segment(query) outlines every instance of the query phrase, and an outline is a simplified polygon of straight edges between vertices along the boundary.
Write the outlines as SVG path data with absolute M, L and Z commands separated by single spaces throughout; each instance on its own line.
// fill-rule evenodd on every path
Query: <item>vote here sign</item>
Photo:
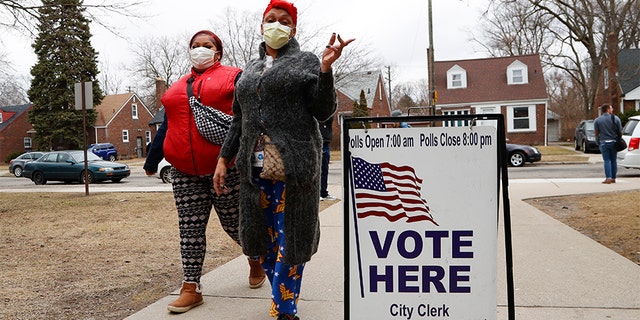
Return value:
M 348 158 L 348 203 L 349 211 L 345 220 L 346 231 L 347 299 L 349 319 L 456 319 L 475 320 L 496 319 L 497 216 L 499 211 L 498 182 L 498 145 L 496 128 L 491 126 L 468 127 L 349 129 L 348 146 L 343 146 L 344 156 Z

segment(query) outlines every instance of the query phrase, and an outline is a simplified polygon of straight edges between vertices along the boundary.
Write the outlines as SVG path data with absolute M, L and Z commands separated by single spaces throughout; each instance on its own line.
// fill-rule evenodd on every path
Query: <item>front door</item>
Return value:
M 142 137 L 137 137 L 136 140 L 136 149 L 137 157 L 140 158 L 143 156 L 143 148 Z

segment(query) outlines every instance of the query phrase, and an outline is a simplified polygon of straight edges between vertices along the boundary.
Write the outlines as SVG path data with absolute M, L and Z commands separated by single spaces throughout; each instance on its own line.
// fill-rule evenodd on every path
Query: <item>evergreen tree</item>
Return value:
M 90 44 L 91 35 L 89 25 L 90 21 L 83 15 L 85 8 L 81 6 L 83 0 L 43 0 L 39 9 L 40 17 L 37 36 L 33 45 L 38 60 L 31 70 L 32 80 L 28 95 L 34 106 L 29 113 L 29 120 L 36 132 L 35 141 L 40 149 L 80 149 L 84 141 L 82 111 L 75 110 L 74 83 L 92 81 L 93 104 L 98 105 L 104 96 L 96 79 L 99 72 L 97 66 L 97 53 Z M 94 124 L 97 114 L 92 110 L 87 110 L 87 128 Z
M 354 101 L 354 105 L 353 116 L 356 117 L 367 117 L 369 116 L 369 112 L 365 95 L 364 90 L 361 90 L 359 102 Z
M 369 111 L 367 105 L 366 97 L 364 91 L 365 90 L 361 90 L 359 102 L 355 100 L 354 99 L 354 103 L 352 115 L 354 117 L 368 117 L 369 115 Z M 353 125 L 352 123 L 352 128 L 361 128 L 362 126 L 363 125 L 354 123 Z M 370 124 L 366 124 L 366 127 L 370 127 Z

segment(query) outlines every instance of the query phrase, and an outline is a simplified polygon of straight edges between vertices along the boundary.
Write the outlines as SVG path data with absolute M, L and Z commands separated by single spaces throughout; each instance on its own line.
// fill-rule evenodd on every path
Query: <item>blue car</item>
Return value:
M 84 164 L 84 151 L 80 150 L 73 150 L 69 151 L 58 151 L 46 153 L 37 160 L 27 163 L 23 170 L 22 176 L 31 179 L 36 185 L 43 185 L 50 181 L 79 182 L 85 183 Z M 106 161 L 91 152 L 87 152 L 87 157 L 88 175 L 86 175 L 88 183 L 100 181 L 110 180 L 114 182 L 119 182 L 130 175 L 130 169 L 128 165 L 116 162 Z
M 93 144 L 89 146 L 88 151 L 92 152 L 101 158 L 105 160 L 116 161 L 118 157 L 118 152 L 114 145 L 110 143 L 96 143 L 98 144 Z

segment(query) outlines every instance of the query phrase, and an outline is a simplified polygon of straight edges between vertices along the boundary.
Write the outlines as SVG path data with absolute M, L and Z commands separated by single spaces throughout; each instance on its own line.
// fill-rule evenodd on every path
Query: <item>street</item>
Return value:
M 552 164 L 528 163 L 522 167 L 508 167 L 508 176 L 510 180 L 533 179 L 604 179 L 602 163 L 568 164 Z M 163 183 L 156 177 L 149 177 L 145 175 L 141 162 L 132 164 L 130 177 L 123 179 L 120 183 L 106 182 L 95 183 L 89 185 L 89 192 L 126 191 L 151 192 L 166 192 L 171 191 L 171 185 Z M 85 186 L 80 183 L 49 182 L 45 185 L 36 185 L 28 178 L 17 178 L 5 171 L 0 177 L 0 192 L 85 192 Z M 329 177 L 329 185 L 340 186 L 342 182 L 342 163 L 338 161 L 333 161 L 330 168 Z M 618 179 L 631 178 L 640 178 L 640 170 L 619 167 Z

